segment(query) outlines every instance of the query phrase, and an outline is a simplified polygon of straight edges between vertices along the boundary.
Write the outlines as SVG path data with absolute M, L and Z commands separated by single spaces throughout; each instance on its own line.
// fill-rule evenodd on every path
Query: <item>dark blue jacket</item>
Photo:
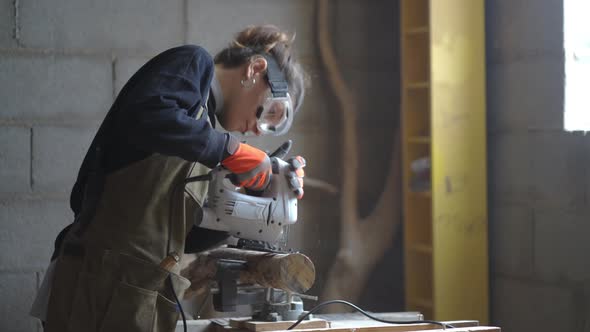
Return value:
M 211 168 L 221 161 L 228 136 L 214 129 L 215 121 L 212 107 L 209 107 L 209 117 L 213 126 L 203 117 L 195 119 L 196 114 L 208 95 L 214 70 L 214 66 L 211 56 L 201 46 L 185 45 L 168 50 L 154 57 L 135 73 L 120 92 L 100 127 L 83 161 L 70 197 L 70 204 L 75 216 L 79 214 L 82 208 L 83 195 L 91 168 L 99 166 L 105 175 L 146 158 L 154 153 L 179 157 L 189 161 L 199 162 Z M 187 253 L 204 249 L 227 237 L 227 233 L 202 229 L 194 227 L 187 238 Z M 60 246 L 61 239 L 67 230 L 61 232 L 56 241 L 56 248 Z M 99 145 L 101 152 L 99 159 L 95 151 Z

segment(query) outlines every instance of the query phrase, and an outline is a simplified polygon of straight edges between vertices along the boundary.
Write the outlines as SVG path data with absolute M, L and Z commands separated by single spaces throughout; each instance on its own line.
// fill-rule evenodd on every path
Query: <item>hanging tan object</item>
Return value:
M 393 126 L 394 133 L 391 145 L 390 173 L 385 176 L 385 185 L 374 209 L 368 216 L 361 218 L 359 214 L 358 201 L 359 157 L 357 119 L 358 110 L 353 92 L 347 85 L 338 65 L 332 45 L 329 17 L 331 13 L 328 0 L 319 0 L 317 17 L 318 37 L 318 45 L 320 52 L 320 58 L 327 75 L 327 80 L 333 91 L 337 101 L 337 109 L 340 113 L 342 121 L 342 147 L 346 148 L 341 153 L 341 165 L 346 165 L 342 170 L 340 193 L 340 246 L 329 272 L 323 289 L 322 300 L 344 299 L 355 303 L 365 288 L 368 277 L 384 254 L 393 244 L 393 239 L 401 221 L 399 215 L 401 199 L 400 180 L 399 126 Z M 341 311 L 342 308 L 327 308 L 325 312 Z

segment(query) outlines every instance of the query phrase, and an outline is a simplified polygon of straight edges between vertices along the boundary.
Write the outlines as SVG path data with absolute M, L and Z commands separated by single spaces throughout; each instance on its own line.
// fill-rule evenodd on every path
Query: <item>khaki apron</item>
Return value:
M 75 235 L 81 223 L 75 223 L 65 239 L 56 262 L 45 327 L 45 331 L 94 331 L 157 332 L 174 330 L 180 314 L 171 287 L 180 299 L 191 282 L 179 275 L 180 263 L 169 271 L 159 267 L 160 262 L 171 253 L 183 254 L 186 235 L 196 220 L 202 216 L 201 206 L 207 193 L 208 181 L 194 182 L 184 185 L 184 180 L 189 177 L 205 174 L 210 170 L 206 166 L 174 157 L 154 154 L 147 158 L 106 176 L 102 194 L 91 219 L 82 235 Z M 207 111 L 201 108 L 197 117 L 207 116 Z

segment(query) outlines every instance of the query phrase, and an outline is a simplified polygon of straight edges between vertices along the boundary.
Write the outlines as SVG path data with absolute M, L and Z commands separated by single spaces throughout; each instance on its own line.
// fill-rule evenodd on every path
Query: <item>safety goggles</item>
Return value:
M 291 98 L 288 93 L 283 97 L 273 97 L 271 93 L 266 99 L 262 106 L 260 106 L 257 112 L 257 127 L 261 134 L 266 135 L 283 135 L 289 130 L 293 121 L 293 110 Z
M 288 86 L 284 75 L 273 56 L 264 53 L 264 56 L 267 61 L 267 72 L 266 76 L 270 89 L 269 94 L 262 105 L 259 108 L 257 112 L 257 127 L 261 134 L 266 135 L 271 135 L 275 136 L 285 134 L 290 128 L 293 121 L 294 110 L 291 98 L 288 92 Z

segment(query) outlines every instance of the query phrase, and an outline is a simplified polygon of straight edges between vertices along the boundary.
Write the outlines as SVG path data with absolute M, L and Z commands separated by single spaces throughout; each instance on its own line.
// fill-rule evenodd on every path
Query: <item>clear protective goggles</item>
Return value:
M 271 135 L 276 136 L 285 134 L 291 127 L 293 120 L 293 107 L 292 101 L 288 93 L 284 96 L 280 97 L 275 97 L 271 92 L 257 112 L 257 128 L 262 135 Z

